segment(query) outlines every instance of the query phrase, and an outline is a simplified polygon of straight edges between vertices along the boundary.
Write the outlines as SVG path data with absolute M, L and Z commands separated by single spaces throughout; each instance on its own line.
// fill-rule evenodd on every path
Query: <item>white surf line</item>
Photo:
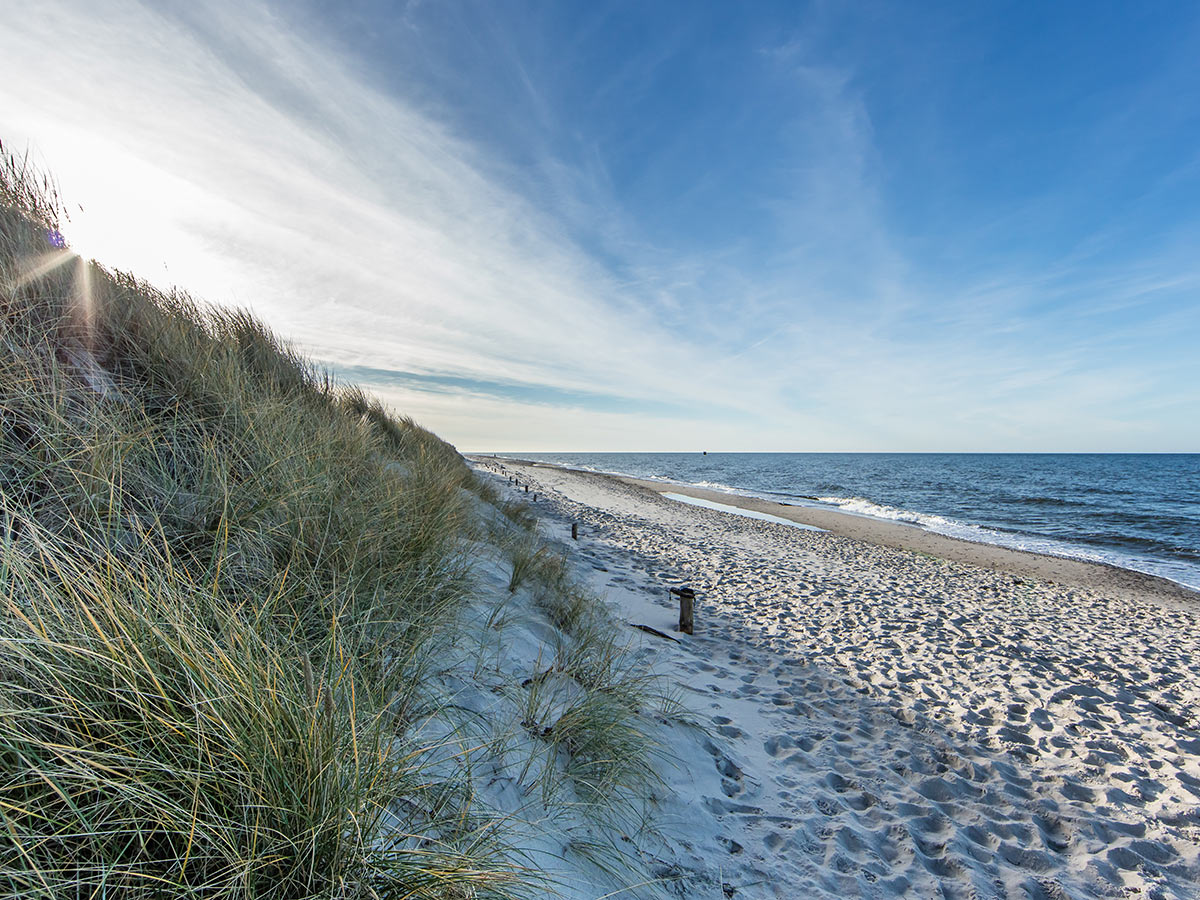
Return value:
M 768 514 L 698 498 L 663 491 L 660 496 L 679 502 L 734 514 L 750 518 L 774 522 L 806 530 L 818 532 L 827 532 L 824 529 Z

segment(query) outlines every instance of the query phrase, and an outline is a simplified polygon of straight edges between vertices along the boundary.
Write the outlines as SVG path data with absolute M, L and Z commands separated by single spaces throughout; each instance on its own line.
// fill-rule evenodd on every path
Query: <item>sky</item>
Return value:
M 78 253 L 220 305 L 246 307 L 314 358 L 467 451 L 1200 451 L 1200 7 L 1187 3 L 586 2 L 316 0 L 142 3 L 123 0 L 0 0 L 0 140 L 55 176 L 70 218 L 62 230 Z

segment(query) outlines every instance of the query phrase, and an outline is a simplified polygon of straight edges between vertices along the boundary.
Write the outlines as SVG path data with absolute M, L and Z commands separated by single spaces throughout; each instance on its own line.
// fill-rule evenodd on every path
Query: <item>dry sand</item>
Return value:
M 681 746 L 658 834 L 675 869 L 677 894 L 700 897 L 1200 897 L 1200 674 L 1200 607 L 1195 595 L 1166 581 L 1113 568 L 979 545 L 840 513 L 731 497 L 727 494 L 512 462 L 485 460 L 530 484 L 535 508 L 594 586 L 630 621 L 672 632 L 675 612 L 666 588 L 687 583 L 699 593 L 697 634 L 678 644 L 633 631 L 705 724 L 708 736 L 695 747 Z M 663 499 L 662 490 L 688 494 L 825 528 L 825 534 Z M 565 539 L 572 521 L 580 523 L 581 540 Z

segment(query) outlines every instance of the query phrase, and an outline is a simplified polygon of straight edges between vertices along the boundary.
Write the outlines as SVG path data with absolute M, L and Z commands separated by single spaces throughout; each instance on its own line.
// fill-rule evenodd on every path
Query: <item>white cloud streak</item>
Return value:
M 10 18 L 0 33 L 0 135 L 10 146 L 27 140 L 58 178 L 68 200 L 84 204 L 67 232 L 85 253 L 163 284 L 176 282 L 210 301 L 247 305 L 307 350 L 334 363 L 598 393 L 628 399 L 629 413 L 600 412 L 570 401 L 505 401 L 465 389 L 449 393 L 383 387 L 386 399 L 463 446 L 520 449 L 1088 449 L 1115 440 L 1200 441 L 1200 431 L 1179 432 L 1129 413 L 1109 413 L 1114 398 L 1149 390 L 1154 378 L 1090 364 L 1083 346 L 1031 357 L 1029 328 L 1016 312 L 1045 288 L 1019 272 L 932 298 L 920 292 L 884 221 L 870 118 L 847 73 L 796 57 L 796 47 L 778 55 L 795 82 L 795 165 L 772 210 L 781 248 L 758 273 L 742 269 L 742 238 L 731 234 L 729 252 L 703 257 L 654 249 L 612 197 L 601 161 L 540 161 L 557 194 L 543 203 L 495 157 L 457 131 L 450 116 L 365 83 L 352 64 L 262 5 L 206 3 L 167 14 L 130 0 L 49 0 Z M 591 211 L 609 243 L 629 251 L 620 276 L 567 236 Z M 650 400 L 692 411 L 666 418 L 638 412 Z M 1110 294 L 1145 290 L 1126 273 L 1114 274 Z M 538 100 L 538 128 L 553 128 L 553 110 Z M 914 313 L 937 325 L 925 334 L 910 325 Z
M 3 54 L 7 97 L 2 122 L 6 135 L 31 140 L 60 178 L 67 196 L 85 202 L 68 234 L 111 264 L 135 269 L 155 280 L 167 276 L 212 299 L 250 303 L 271 322 L 314 351 L 339 362 L 528 382 L 691 402 L 698 395 L 690 379 L 674 378 L 690 349 L 618 300 L 619 287 L 524 199 L 487 174 L 487 161 L 442 123 L 353 79 L 339 62 L 268 16 L 212 8 L 216 33 L 239 35 L 238 46 L 211 46 L 177 22 L 134 4 L 91 4 L 57 8 L 54 4 L 5 31 Z M 251 62 L 235 57 L 250 46 L 259 57 Z

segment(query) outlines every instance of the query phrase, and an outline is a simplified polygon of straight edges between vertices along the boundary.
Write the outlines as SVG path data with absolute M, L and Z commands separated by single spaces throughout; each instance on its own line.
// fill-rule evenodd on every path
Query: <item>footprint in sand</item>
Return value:
M 771 736 L 764 743 L 764 750 L 771 757 L 776 758 L 786 755 L 789 751 L 797 746 L 796 740 L 790 735 L 786 735 Z

